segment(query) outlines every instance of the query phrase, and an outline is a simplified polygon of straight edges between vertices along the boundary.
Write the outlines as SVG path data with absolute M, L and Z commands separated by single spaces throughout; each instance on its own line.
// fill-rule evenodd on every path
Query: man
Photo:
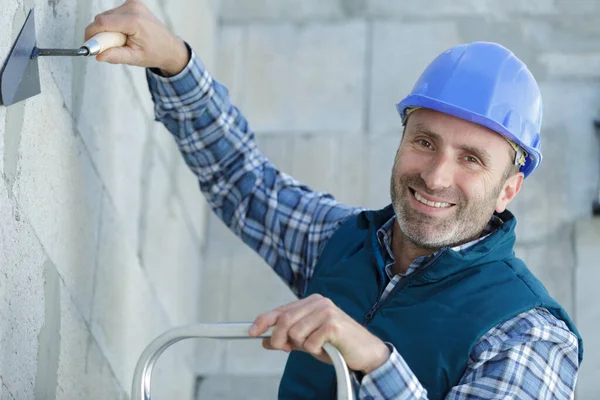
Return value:
M 339 349 L 353 373 L 360 399 L 572 399 L 582 352 L 581 338 L 568 315 L 513 253 L 515 218 L 506 208 L 519 191 L 523 181 L 541 162 L 539 133 L 542 113 L 541 96 L 536 82 L 523 63 L 508 50 L 490 42 L 457 46 L 436 58 L 423 73 L 411 93 L 396 106 L 405 127 L 393 167 L 390 185 L 391 205 L 376 212 L 342 205 L 328 195 L 314 192 L 275 168 L 258 150 L 246 119 L 230 102 L 226 89 L 212 79 L 192 50 L 180 39 L 174 36 L 137 0 L 128 0 L 124 5 L 99 15 L 86 30 L 86 39 L 100 31 L 118 31 L 128 35 L 126 47 L 109 50 L 97 57 L 99 61 L 145 66 L 157 117 L 171 131 L 187 164 L 199 178 L 200 186 L 213 210 L 230 228 L 265 259 L 302 299 L 257 317 L 249 334 L 258 335 L 274 325 L 273 337 L 263 340 L 263 347 L 291 352 L 279 390 L 279 398 L 332 398 L 335 390 L 333 370 L 321 346 L 328 341 Z

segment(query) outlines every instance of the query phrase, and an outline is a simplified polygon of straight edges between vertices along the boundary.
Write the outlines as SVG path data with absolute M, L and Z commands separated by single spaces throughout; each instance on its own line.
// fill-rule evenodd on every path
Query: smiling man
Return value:
M 446 247 L 456 246 L 479 238 L 494 212 L 502 212 L 518 192 L 524 178 L 514 160 L 523 153 L 514 150 L 509 141 L 489 129 L 431 109 L 408 109 L 407 113 L 413 114 L 406 125 L 403 140 L 398 150 L 393 168 L 390 189 L 393 208 L 398 223 L 394 225 L 394 237 L 399 248 L 396 252 L 405 262 L 400 264 L 406 266 L 415 258 Z M 395 272 L 405 272 L 406 268 L 401 268 Z M 476 45 L 495 46 L 486 44 Z
M 505 208 L 519 191 L 524 180 L 540 163 L 541 96 L 537 83 L 525 65 L 507 49 L 495 43 L 478 42 L 456 46 L 435 58 L 417 81 L 411 93 L 396 105 L 404 128 L 391 174 L 391 205 L 375 211 L 343 205 L 327 194 L 314 192 L 281 171 L 259 152 L 247 120 L 231 102 L 225 87 L 213 80 L 193 50 L 171 33 L 138 0 L 131 0 L 98 16 L 86 31 L 86 39 L 101 31 L 117 31 L 128 35 L 126 46 L 101 53 L 97 60 L 145 66 L 157 117 L 171 132 L 214 212 L 248 245 L 256 250 L 301 299 L 257 317 L 249 334 L 258 335 L 274 325 L 273 337 L 262 342 L 265 348 L 291 352 L 279 389 L 279 399 L 324 399 L 335 397 L 334 372 L 321 346 L 328 341 L 340 350 L 353 374 L 360 399 L 572 399 L 583 351 L 581 339 L 570 318 L 513 252 L 516 218 Z

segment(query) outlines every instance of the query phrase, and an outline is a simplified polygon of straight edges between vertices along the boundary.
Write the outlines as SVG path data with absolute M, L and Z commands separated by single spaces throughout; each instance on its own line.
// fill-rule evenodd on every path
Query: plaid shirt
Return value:
M 362 210 L 341 204 L 328 194 L 313 191 L 279 170 L 257 149 L 253 133 L 241 112 L 231 104 L 226 88 L 212 79 L 195 53 L 191 50 L 191 59 L 184 71 L 172 78 L 161 77 L 152 70 L 147 70 L 147 78 L 155 106 L 156 119 L 164 124 L 173 135 L 186 162 L 198 178 L 200 187 L 214 211 L 234 233 L 262 257 L 299 297 L 304 293 L 320 251 L 344 219 Z M 563 322 L 551 315 L 546 309 L 536 308 L 500 324 L 485 334 L 473 348 L 464 374 L 458 384 L 445 399 L 573 399 L 578 368 L 578 341 Z M 391 356 L 384 365 L 357 381 L 360 399 L 427 399 L 427 392 L 396 349 L 390 343 Z M 389 266 L 394 262 L 390 246 L 393 218 L 378 231 L 378 238 L 387 259 L 389 283 L 382 296 L 386 296 L 397 283 L 428 261 L 428 257 L 421 257 L 413 262 L 406 274 L 392 276 Z M 452 250 L 467 252 L 473 242 Z M 490 231 L 502 221 L 492 220 L 489 226 Z

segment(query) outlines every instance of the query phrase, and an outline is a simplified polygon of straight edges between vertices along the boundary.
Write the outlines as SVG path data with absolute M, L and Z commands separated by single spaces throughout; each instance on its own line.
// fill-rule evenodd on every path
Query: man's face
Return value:
M 428 109 L 419 109 L 410 114 L 402 142 L 396 155 L 391 178 L 391 194 L 393 207 L 401 230 L 410 241 L 421 248 L 438 249 L 464 243 L 479 236 L 494 211 L 502 212 L 519 190 L 523 179 L 523 174 L 519 173 L 507 179 L 505 173 L 511 162 L 511 147 L 503 137 L 485 127 Z

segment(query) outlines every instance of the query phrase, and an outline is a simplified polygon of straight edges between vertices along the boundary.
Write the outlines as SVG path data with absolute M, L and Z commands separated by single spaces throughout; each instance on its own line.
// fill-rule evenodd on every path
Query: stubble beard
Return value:
M 496 202 L 502 188 L 502 183 L 488 193 L 484 194 L 481 198 L 468 200 L 466 196 L 457 188 L 449 188 L 442 191 L 430 191 L 419 174 L 404 175 L 397 178 L 395 172 L 392 172 L 390 188 L 392 204 L 400 230 L 411 243 L 420 248 L 435 250 L 443 248 L 456 246 L 478 238 L 490 219 L 494 211 Z M 443 217 L 431 216 L 414 209 L 410 204 L 409 196 L 413 196 L 410 187 L 428 195 L 443 199 L 454 204 L 452 213 Z

